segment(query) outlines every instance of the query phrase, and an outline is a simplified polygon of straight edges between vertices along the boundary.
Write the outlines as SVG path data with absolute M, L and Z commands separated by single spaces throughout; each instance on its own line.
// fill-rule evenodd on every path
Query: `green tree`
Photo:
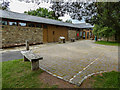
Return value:
M 120 3 L 116 2 L 118 3 L 113 2 L 115 3 L 106 2 L 108 3 L 103 2 L 101 3 L 96 3 L 97 7 L 97 18 L 95 19 L 93 16 L 93 20 L 97 20 L 96 21 L 95 25 L 96 23 L 95 27 L 96 26 L 95 28 L 98 28 L 97 33 L 100 33 L 97 35 L 100 35 L 102 37 L 106 37 L 108 42 L 109 38 L 109 37 L 113 36 L 113 35 L 118 38 L 119 37 L 118 32 L 119 34 L 120 22 Z
M 55 12 L 53 11 L 49 11 L 48 9 L 44 8 L 39 8 L 35 10 L 31 10 L 27 12 L 28 11 L 23 12 L 26 13 L 29 15 L 37 16 L 47 18 L 58 20 L 60 21 L 61 20 L 57 18 L 59 17 L 55 16 Z
M 73 22 L 71 20 L 67 20 L 64 22 L 71 23 Z
M 8 10 L 9 8 L 9 4 L 10 2 L 6 0 L 1 0 L 0 7 L 0 9 L 4 10 Z
M 107 41 L 109 41 L 109 37 L 114 35 L 116 32 L 114 31 L 117 31 L 112 28 L 108 27 L 103 27 L 99 25 L 96 24 L 93 29 L 94 36 L 95 35 L 99 37 L 99 38 L 103 37 L 107 38 Z

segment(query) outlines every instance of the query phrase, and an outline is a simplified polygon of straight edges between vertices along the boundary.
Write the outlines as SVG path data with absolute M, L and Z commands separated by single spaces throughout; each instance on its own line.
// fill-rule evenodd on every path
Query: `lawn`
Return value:
M 120 84 L 119 86 L 120 82 L 119 84 L 120 76 L 119 77 L 120 73 L 120 72 L 112 71 L 111 72 L 107 72 L 100 74 L 94 75 L 90 77 L 89 77 L 82 83 L 86 85 L 83 86 L 87 85 L 86 86 L 88 85 L 90 88 L 116 88 L 116 89 L 120 88 Z
M 120 47 L 120 43 L 108 41 L 109 42 L 105 41 L 97 41 L 94 43 L 98 44 L 107 45 L 118 46 L 119 45 Z
M 57 86 L 56 85 L 50 86 L 47 84 L 42 83 L 39 79 L 39 75 L 44 72 L 40 69 L 36 71 L 31 71 L 31 63 L 29 62 L 23 62 L 23 60 L 21 59 L 19 60 L 7 61 L 2 63 L 2 88 L 57 88 Z
M 104 88 L 102 87 L 107 88 L 120 88 L 119 83 L 119 78 L 118 78 L 120 74 L 120 73 L 113 71 L 111 72 L 107 72 L 102 74 L 103 76 L 100 75 L 94 76 L 93 77 L 95 81 L 93 85 L 94 88 Z
M 2 63 L 2 88 L 56 88 L 59 86 L 57 85 L 50 85 L 46 83 L 41 82 L 41 80 L 39 78 L 40 74 L 44 73 L 42 72 L 45 72 L 40 69 L 36 71 L 31 71 L 31 67 L 30 62 L 23 62 L 23 61 L 21 58 L 20 60 L 16 60 L 8 61 Z M 83 85 L 87 87 L 88 87 L 89 84 L 91 84 L 91 88 L 120 88 L 120 86 L 118 82 L 118 77 L 120 74 L 120 73 L 113 71 L 112 72 L 108 72 L 104 73 L 101 75 L 94 75 L 91 77 L 90 77 L 91 79 L 86 79 L 83 83 Z M 87 80 L 88 80 L 87 82 L 89 83 L 84 83 Z M 49 77 L 51 77 L 50 75 Z

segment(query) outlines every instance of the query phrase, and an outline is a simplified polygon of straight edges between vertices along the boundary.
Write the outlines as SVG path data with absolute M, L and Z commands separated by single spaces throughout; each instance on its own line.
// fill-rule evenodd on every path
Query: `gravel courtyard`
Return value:
M 93 41 L 89 40 L 84 40 L 80 41 L 77 41 L 72 43 L 56 44 L 51 45 L 44 47 L 33 49 L 33 52 L 42 56 L 44 60 L 40 61 L 40 68 L 41 68 L 47 71 L 57 77 L 65 80 L 74 84 L 79 85 L 82 83 L 82 82 L 86 77 L 91 75 L 95 73 L 107 71 L 111 71 L 113 70 L 118 71 L 118 47 L 116 46 L 109 46 L 101 45 L 93 43 Z

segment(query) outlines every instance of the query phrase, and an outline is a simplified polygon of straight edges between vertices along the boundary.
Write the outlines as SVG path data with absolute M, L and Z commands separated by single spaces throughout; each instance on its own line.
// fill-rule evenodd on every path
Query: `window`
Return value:
M 28 26 L 31 27 L 35 27 L 35 24 L 31 23 L 28 23 Z
M 7 25 L 7 21 L 2 20 L 2 22 L 0 19 L 0 25 Z
M 44 23 L 43 28 L 47 29 L 47 24 L 46 26 Z
M 17 22 L 9 22 L 9 25 L 13 25 L 17 26 Z
M 19 26 L 26 26 L 26 23 L 20 22 L 19 21 Z
M 40 24 L 36 24 L 36 27 L 42 28 L 42 25 Z

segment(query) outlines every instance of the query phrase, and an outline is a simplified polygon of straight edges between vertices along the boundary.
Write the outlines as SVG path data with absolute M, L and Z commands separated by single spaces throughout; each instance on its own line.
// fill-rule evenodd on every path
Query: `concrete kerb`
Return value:
M 94 73 L 89 74 L 87 75 L 78 83 L 73 82 L 69 80 L 67 80 L 62 77 L 50 72 L 43 68 L 39 66 L 39 68 L 40 68 L 45 71 L 49 74 L 60 79 L 70 83 L 75 85 L 80 86 L 83 82 L 84 80 L 93 75 L 103 73 L 108 71 L 101 71 Z
M 101 71 L 94 73 L 89 74 L 85 76 L 82 80 L 79 81 L 81 82 L 76 83 L 72 81 L 72 80 L 80 74 L 85 70 L 96 61 L 100 58 L 99 57 L 100 57 L 104 54 L 102 52 L 102 54 L 92 62 L 89 64 L 84 68 L 82 68 L 84 69 L 80 71 L 76 74 L 69 80 L 64 79 L 64 78 L 53 73 L 39 66 L 40 68 L 53 76 L 54 76 L 65 81 L 75 85 L 80 86 L 84 80 L 93 75 L 96 74 L 107 72 L 108 71 Z
M 78 86 L 80 86 L 83 82 L 84 80 L 93 75 L 103 73 L 108 71 L 101 71 L 99 72 L 89 74 L 82 79 L 77 85 Z
M 62 77 L 50 72 L 47 70 L 39 66 L 39 68 L 40 68 L 45 71 L 49 74 L 53 76 L 63 80 L 67 82 L 69 82 L 69 80 L 67 80 Z

